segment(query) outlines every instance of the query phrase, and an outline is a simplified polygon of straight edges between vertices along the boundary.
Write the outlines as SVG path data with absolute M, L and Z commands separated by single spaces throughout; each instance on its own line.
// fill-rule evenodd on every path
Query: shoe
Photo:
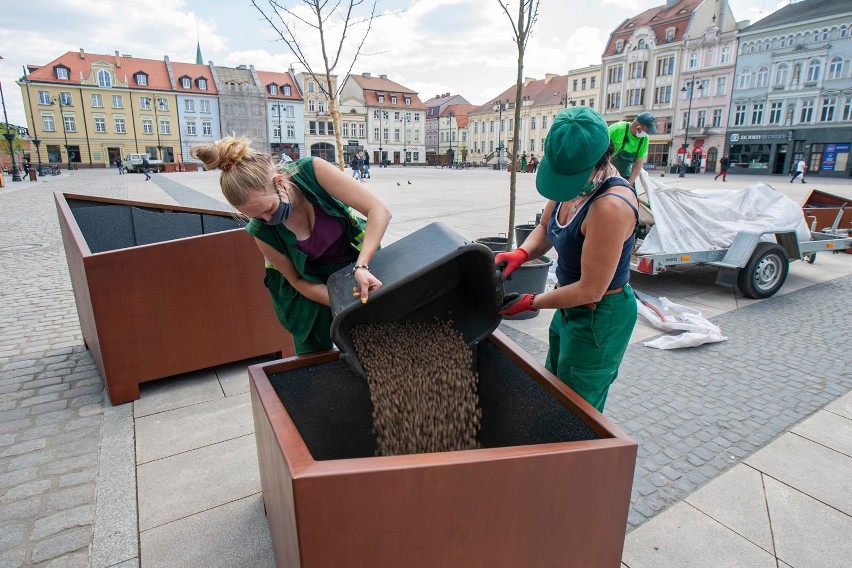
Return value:
M 802 184 L 805 184 L 807 182 L 804 180 L 802 180 Z

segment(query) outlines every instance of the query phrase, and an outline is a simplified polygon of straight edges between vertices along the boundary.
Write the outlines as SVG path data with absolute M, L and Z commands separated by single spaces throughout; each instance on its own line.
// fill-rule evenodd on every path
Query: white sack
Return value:
M 720 328 L 705 318 L 699 310 L 678 304 L 670 301 L 665 297 L 655 298 L 634 290 L 637 301 L 637 310 L 652 326 L 663 331 L 682 331 L 686 332 L 678 335 L 663 336 L 651 341 L 644 342 L 645 346 L 661 349 L 671 349 L 696 346 L 708 343 L 720 342 L 728 339 L 722 333 Z
M 644 189 L 654 218 L 654 224 L 638 250 L 638 254 L 658 254 L 691 252 L 729 248 L 738 232 L 747 229 L 786 229 L 795 230 L 800 241 L 811 240 L 810 232 L 804 220 L 801 207 L 794 201 L 764 183 L 755 183 L 743 190 L 713 189 L 688 190 L 674 188 L 650 177 L 643 169 L 637 184 L 637 189 Z

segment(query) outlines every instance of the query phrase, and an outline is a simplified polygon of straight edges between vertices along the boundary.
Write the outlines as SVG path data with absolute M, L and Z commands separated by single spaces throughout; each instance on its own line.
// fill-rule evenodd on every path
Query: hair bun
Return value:
M 251 154 L 250 142 L 247 138 L 227 137 L 211 144 L 194 146 L 190 151 L 190 155 L 201 160 L 208 169 L 220 169 L 224 171 L 228 171 L 241 162 L 243 158 Z

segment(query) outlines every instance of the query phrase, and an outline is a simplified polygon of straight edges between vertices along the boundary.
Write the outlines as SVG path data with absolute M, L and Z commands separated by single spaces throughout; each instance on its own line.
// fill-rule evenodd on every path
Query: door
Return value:
M 108 147 L 107 150 L 108 158 L 109 162 L 108 166 L 114 166 L 116 162 L 121 156 L 121 148 L 117 147 Z
M 786 163 L 787 151 L 787 144 L 778 144 L 776 147 L 776 151 L 775 158 L 772 169 L 772 173 L 778 175 L 782 175 L 786 174 L 785 167 Z
M 712 147 L 707 150 L 706 165 L 705 172 L 715 172 L 717 164 L 718 151 L 716 147 Z

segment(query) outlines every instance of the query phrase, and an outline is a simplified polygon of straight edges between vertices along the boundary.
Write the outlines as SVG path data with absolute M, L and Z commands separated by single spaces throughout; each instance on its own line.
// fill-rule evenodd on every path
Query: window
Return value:
M 639 39 L 636 49 L 647 49 L 647 45 L 644 39 Z
M 783 86 L 787 84 L 788 78 L 788 65 L 784 63 L 778 65 L 776 72 L 775 80 L 774 84 L 777 86 Z
M 718 77 L 716 81 L 716 85 L 715 94 L 717 96 L 722 96 L 726 95 L 727 85 L 727 75 L 722 77 Z
M 123 108 L 123 97 L 120 95 L 112 95 L 112 108 L 119 109 L 119 108 Z
M 269 86 L 268 84 L 268 90 L 271 95 L 277 95 L 278 93 L 278 86 L 274 84 L 270 84 Z
M 586 78 L 582 78 L 581 81 L 581 88 L 582 90 L 586 90 L 587 86 L 587 80 Z
M 629 89 L 627 92 L 627 106 L 640 106 L 644 104 L 644 95 L 645 89 Z
M 55 131 L 55 126 L 54 119 L 52 114 L 41 114 L 42 122 L 42 131 Z
M 310 80 L 312 81 L 308 81 L 308 92 L 310 93 L 314 93 L 315 91 L 315 85 L 314 81 Z
M 384 95 L 379 95 L 378 94 L 377 99 L 379 103 L 384 103 L 385 98 Z
M 654 104 L 667 104 L 671 102 L 671 85 L 659 87 L 655 88 Z
M 359 132 L 358 137 L 361 138 L 365 138 L 365 131 L 366 125 L 363 123 L 359 123 Z M 291 127 L 288 126 L 288 132 Z
M 779 101 L 770 102 L 769 123 L 771 125 L 779 125 L 781 122 L 783 103 Z
M 647 62 L 634 62 L 629 65 L 628 76 L 630 79 L 639 78 L 644 78 L 646 74 L 647 66 Z
M 828 79 L 838 79 L 842 78 L 843 63 L 843 59 L 840 57 L 834 57 L 829 64 Z
M 163 111 L 167 111 L 168 109 L 168 101 L 166 98 L 162 97 L 158 97 L 157 100 L 158 110 Z
M 206 136 L 211 136 L 212 134 L 212 123 L 208 121 L 202 121 L 202 134 Z
M 591 89 L 595 89 L 596 87 L 596 76 L 592 76 L 590 79 L 590 87 Z
M 60 92 L 59 95 L 59 99 L 63 106 L 72 106 L 72 100 L 71 93 L 67 92 Z
M 171 134 L 170 133 L 170 121 L 167 119 L 160 119 L 160 134 L 167 135 Z
M 751 70 L 745 67 L 740 73 L 738 85 L 738 89 L 746 89 L 750 88 L 751 84 Z
M 813 121 L 813 115 L 814 99 L 807 99 L 802 101 L 802 105 L 800 115 L 800 123 L 809 123 Z
M 822 100 L 822 107 L 820 117 L 820 122 L 829 122 L 833 120 L 836 103 L 836 97 L 827 97 Z
M 116 134 L 122 134 L 126 133 L 125 117 L 121 116 L 114 116 L 114 126 Z
M 689 119 L 689 115 L 688 110 L 687 112 L 683 112 L 682 115 L 681 128 L 685 129 L 688 127 Z
M 69 78 L 69 69 L 65 67 L 59 66 L 55 68 L 55 72 L 57 79 L 66 80 Z
M 47 91 L 38 91 L 38 94 L 39 104 L 43 104 L 45 105 L 50 104 L 51 100 L 50 99 L 50 93 Z
M 763 119 L 764 103 L 754 103 L 752 109 L 752 125 L 762 125 Z
M 318 112 L 320 113 L 324 113 L 325 111 L 325 100 L 323 99 L 318 99 Z
M 746 106 L 744 105 L 735 105 L 734 122 L 734 126 L 741 126 L 745 124 L 745 120 Z
M 541 117 L 541 128 L 543 129 L 547 129 L 547 119 L 548 119 L 547 115 L 545 115 Z
M 92 94 L 91 97 L 91 106 L 95 108 L 102 108 L 103 106 L 102 95 L 100 94 Z
M 673 75 L 675 58 L 674 55 L 658 58 L 657 62 L 656 75 L 659 76 Z
M 706 123 L 706 110 L 699 110 L 697 113 L 697 118 L 696 125 L 699 129 L 705 127 Z
M 383 139 L 385 142 L 389 141 L 389 130 L 388 128 L 384 128 L 382 134 Z
M 395 96 L 391 96 L 391 104 L 397 104 L 397 97 Z
M 689 58 L 688 65 L 690 69 L 693 69 L 697 68 L 698 64 L 698 53 L 694 51 L 690 53 Z
M 721 64 L 726 64 L 730 63 L 731 53 L 731 47 L 727 45 L 723 46 L 721 50 L 720 61 Z
M 536 117 L 530 117 L 530 129 L 532 130 L 536 130 L 536 123 L 537 125 Z
M 842 116 L 841 120 L 845 121 L 852 120 L 852 96 L 847 96 L 845 99 Z
M 189 121 L 186 125 L 186 134 L 189 135 L 196 135 L 197 133 L 196 128 L 197 130 L 197 126 L 195 121 Z
M 618 65 L 609 67 L 607 72 L 608 74 L 608 83 L 620 83 L 623 79 L 623 65 Z
M 665 43 L 670 43 L 674 40 L 675 34 L 675 28 L 668 28 L 666 31 L 665 39 Z
M 620 109 L 621 105 L 621 93 L 611 93 L 607 95 L 606 106 L 607 110 L 615 110 Z
M 782 36 L 779 41 L 779 47 L 781 48 L 785 48 L 787 45 L 787 40 L 785 36 Z
M 411 105 L 411 97 L 405 97 L 404 99 L 405 105 Z
M 94 120 L 95 130 L 96 133 L 106 133 L 106 122 L 104 116 L 94 116 Z
M 623 40 L 620 40 L 616 42 L 616 51 L 617 53 L 621 53 L 623 50 Z
M 722 118 L 722 109 L 714 109 L 712 119 L 712 127 L 717 128 L 721 126 Z
M 198 78 L 196 82 L 199 89 L 202 90 L 207 90 L 207 80 L 204 78 Z
M 150 110 L 151 108 L 151 99 L 148 97 L 141 97 L 140 100 L 140 109 L 143 110 Z
M 153 123 L 151 118 L 147 118 L 143 117 L 142 120 L 142 129 L 144 134 L 153 134 Z
M 76 132 L 76 127 L 75 120 L 74 116 L 64 116 L 63 118 L 65 130 L 68 132 Z
M 537 141 L 534 139 L 530 139 L 530 151 L 533 152 L 535 151 L 536 146 L 535 142 Z
M 590 108 L 594 108 L 595 107 L 595 103 L 594 98 L 590 98 L 589 101 L 589 106 Z
M 191 87 L 191 79 L 185 76 L 180 78 L 182 88 L 186 89 L 190 89 Z
M 756 87 L 764 87 L 768 86 L 769 76 L 769 72 L 768 67 L 762 66 L 758 69 L 756 76 Z
M 696 92 L 696 96 L 699 97 L 706 96 L 710 96 L 710 79 L 701 79 L 700 83 Z
M 807 72 L 807 82 L 814 82 L 818 81 L 820 77 L 821 65 L 819 60 L 814 59 L 809 62 Z
M 309 112 L 313 113 L 316 112 L 316 103 L 315 99 L 311 98 L 308 102 L 308 106 Z
M 283 87 L 283 95 L 286 96 L 291 96 L 291 87 L 290 85 L 286 85 L 284 86 Z
M 186 101 L 185 99 L 185 111 L 194 113 L 195 111 L 195 105 L 194 103 L 195 101 L 191 99 L 187 99 Z
M 137 84 L 137 85 L 144 86 L 148 84 L 148 78 L 147 74 L 139 72 L 141 73 L 135 73 L 134 77 Z
M 275 138 L 280 138 L 282 135 L 282 130 L 281 125 L 277 124 L 273 126 L 273 130 L 272 135 Z
M 111 87 L 111 77 L 109 71 L 103 69 L 98 71 L 97 76 L 98 86 L 100 87 L 107 88 Z
M 291 124 L 286 125 L 287 132 L 286 136 L 289 138 L 295 138 L 295 126 Z M 362 132 L 362 138 L 363 136 L 363 130 Z

